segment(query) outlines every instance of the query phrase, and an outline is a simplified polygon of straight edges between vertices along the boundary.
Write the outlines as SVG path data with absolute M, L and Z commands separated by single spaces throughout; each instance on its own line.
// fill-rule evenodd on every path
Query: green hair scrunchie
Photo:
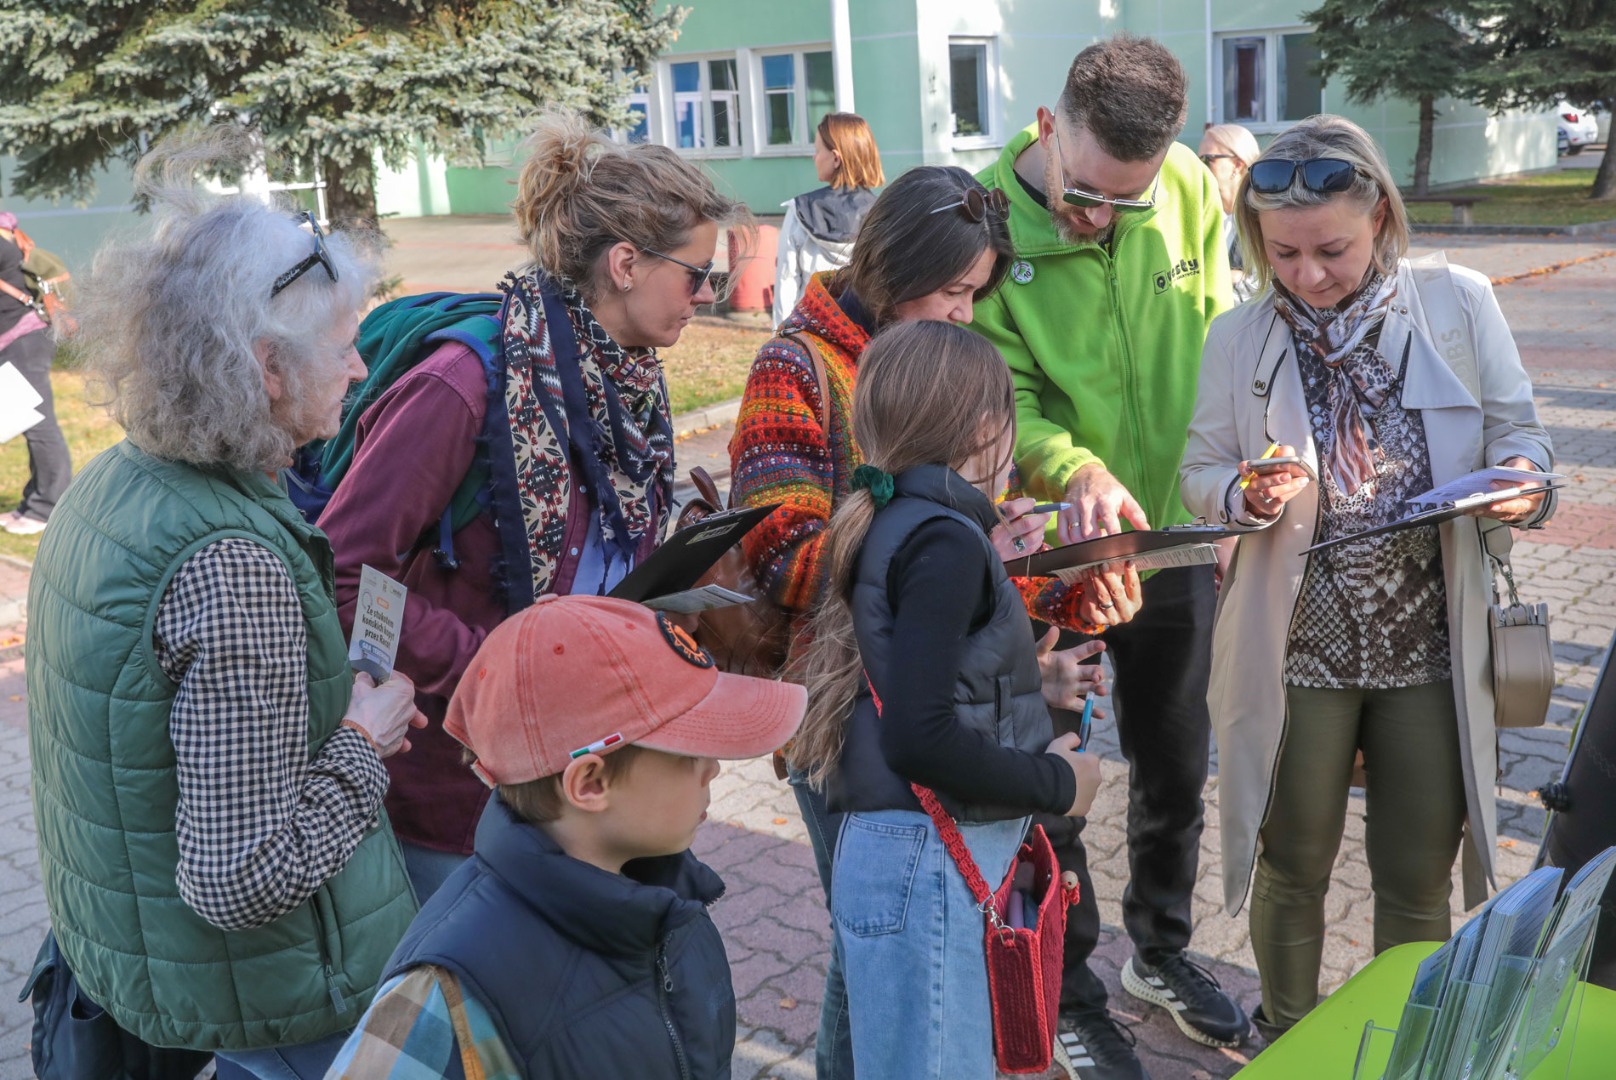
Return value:
M 883 509 L 894 496 L 895 486 L 893 477 L 877 467 L 867 464 L 856 467 L 851 480 L 851 488 L 856 491 L 862 489 L 869 490 L 876 508 Z

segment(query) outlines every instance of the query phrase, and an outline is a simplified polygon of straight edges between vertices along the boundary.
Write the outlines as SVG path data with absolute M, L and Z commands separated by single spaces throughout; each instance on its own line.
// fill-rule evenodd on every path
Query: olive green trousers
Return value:
M 1451 872 L 1459 849 L 1466 810 L 1455 701 L 1451 684 L 1447 681 L 1389 690 L 1287 688 L 1288 720 L 1277 764 L 1271 802 L 1261 830 L 1250 911 L 1251 938 L 1261 981 L 1264 1019 L 1283 1028 L 1297 1022 L 1316 1005 L 1325 929 L 1325 900 L 1344 829 L 1356 752 L 1362 749 L 1367 779 L 1365 839 L 1374 902 L 1373 931 L 1375 953 L 1411 941 L 1445 941 L 1451 934 Z

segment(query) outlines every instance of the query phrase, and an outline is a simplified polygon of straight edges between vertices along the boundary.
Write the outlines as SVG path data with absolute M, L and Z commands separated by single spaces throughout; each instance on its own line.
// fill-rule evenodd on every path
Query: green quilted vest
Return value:
M 309 902 L 261 928 L 226 932 L 203 920 L 179 897 L 175 822 L 178 792 L 168 720 L 177 687 L 161 670 L 151 646 L 157 607 L 168 582 L 188 557 L 218 539 L 237 535 L 260 543 L 284 560 L 298 591 L 308 631 L 309 744 L 311 757 L 339 725 L 352 691 L 345 642 L 332 597 L 331 553 L 324 535 L 306 523 L 269 476 L 188 467 L 151 457 L 125 441 L 87 465 L 55 509 L 31 576 L 26 656 L 33 791 L 41 868 L 51 922 L 65 958 L 87 994 L 127 1030 L 156 1045 L 215 1050 L 253 1049 L 312 1041 L 354 1026 L 374 994 L 381 970 L 417 909 L 385 812 L 341 872 L 326 882 Z

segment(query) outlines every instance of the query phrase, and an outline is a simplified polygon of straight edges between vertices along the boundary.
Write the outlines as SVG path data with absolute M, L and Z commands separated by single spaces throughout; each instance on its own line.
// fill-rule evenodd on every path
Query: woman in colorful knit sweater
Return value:
M 832 511 L 849 492 L 852 473 L 864 460 L 852 438 L 852 396 L 860 355 L 876 331 L 889 323 L 923 319 L 969 323 L 974 303 L 997 289 L 1014 259 L 1001 195 L 990 193 L 961 168 L 925 166 L 910 170 L 888 185 L 865 218 L 846 269 L 813 276 L 793 311 L 760 350 L 749 375 L 730 449 L 734 505 L 782 505 L 742 540 L 749 562 L 774 600 L 789 611 L 806 615 L 824 587 L 823 542 Z M 1068 586 L 1052 578 L 1016 581 L 1033 616 L 1054 626 L 1096 633 L 1132 617 L 1139 604 L 1139 578 L 1129 571 Z M 1103 691 L 1099 667 L 1084 663 L 1104 648 L 1096 641 L 1055 653 L 1053 629 L 1039 645 L 1045 699 L 1054 707 L 1070 707 L 1092 687 Z M 853 1075 L 847 1013 L 838 956 L 833 949 L 821 1013 L 816 1066 L 819 1080 L 849 1080 Z M 829 815 L 824 796 L 793 770 L 791 782 L 810 835 L 827 901 L 839 815 Z M 991 537 L 1005 559 L 1038 549 L 1049 515 L 1031 515 L 1032 498 L 1001 502 L 1006 521 Z

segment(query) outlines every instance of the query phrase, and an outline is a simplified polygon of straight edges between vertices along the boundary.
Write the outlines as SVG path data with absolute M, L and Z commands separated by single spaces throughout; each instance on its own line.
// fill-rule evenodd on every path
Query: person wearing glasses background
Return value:
M 978 301 L 1000 286 L 1013 260 L 1003 193 L 988 190 L 958 167 L 918 166 L 885 187 L 862 224 L 847 268 L 810 277 L 802 299 L 754 360 L 730 445 L 733 503 L 752 506 L 781 505 L 741 541 L 759 582 L 800 624 L 819 600 L 826 583 L 825 540 L 831 516 L 851 492 L 852 474 L 865 460 L 853 438 L 851 412 L 859 361 L 873 334 L 887 326 L 920 319 L 969 324 Z M 839 954 L 832 950 L 815 1054 L 818 1080 L 847 1080 L 853 1076 L 850 1031 Z M 1071 705 L 1099 682 L 1099 667 L 1083 663 L 1100 650 L 1098 644 L 1055 653 L 1050 640 L 1039 649 L 1045 699 Z M 842 815 L 828 810 L 825 792 L 811 787 L 801 769 L 789 775 L 808 832 L 829 908 L 832 862 Z M 1013 498 L 999 504 L 1007 522 L 994 528 L 989 539 L 1006 560 L 1038 546 L 1049 515 L 1031 515 L 1032 498 Z M 1074 626 L 1085 589 L 1043 579 L 1020 579 L 1017 583 L 1029 608 L 1044 620 Z M 1112 574 L 1100 583 L 1116 597 L 1104 620 L 1123 621 L 1137 608 L 1138 574 Z M 816 374 L 816 354 L 824 377 Z
M 885 183 L 879 153 L 867 121 L 853 113 L 831 112 L 821 118 L 815 132 L 813 161 L 817 177 L 825 186 L 788 200 L 777 244 L 776 275 L 772 305 L 774 325 L 778 326 L 793 310 L 810 275 L 845 266 L 861 221 L 876 199 L 875 190 Z
M 543 116 L 528 143 L 512 209 L 532 262 L 502 284 L 509 300 L 491 373 L 470 347 L 449 341 L 395 382 L 361 417 L 352 466 L 320 518 L 335 547 L 337 596 L 345 619 L 352 620 L 363 565 L 401 580 L 409 590 L 396 667 L 417 682 L 420 706 L 431 722 L 411 755 L 393 768 L 388 802 L 417 894 L 424 901 L 468 855 L 489 791 L 463 763 L 460 745 L 441 728 L 450 696 L 483 639 L 506 617 L 548 594 L 605 594 L 661 541 L 672 505 L 674 448 L 666 385 L 657 349 L 673 346 L 699 307 L 716 299 L 710 275 L 721 225 L 751 226 L 745 207 L 718 192 L 707 174 L 665 146 L 617 144 L 572 112 Z M 482 512 L 453 534 L 454 560 L 436 558 L 438 523 L 469 469 L 480 462 L 488 469 Z
M 1218 737 L 1224 897 L 1233 915 L 1251 892 L 1251 940 L 1263 986 L 1259 1024 L 1273 1035 L 1299 1021 L 1317 1002 L 1326 892 L 1343 831 L 1355 754 L 1362 750 L 1367 780 L 1366 850 L 1374 888 L 1374 950 L 1449 937 L 1452 864 L 1463 845 L 1465 908 L 1485 899 L 1495 845 L 1496 736 L 1486 628 L 1490 578 L 1485 551 L 1508 553 L 1511 527 L 1538 527 L 1553 513 L 1553 493 L 1495 503 L 1484 516 L 1383 535 L 1303 556 L 1303 549 L 1402 517 L 1406 498 L 1490 464 L 1546 471 L 1554 465 L 1551 441 L 1534 410 L 1532 387 L 1487 277 L 1466 268 L 1441 266 L 1421 282 L 1405 256 L 1409 238 L 1407 216 L 1383 154 L 1360 126 L 1326 114 L 1305 120 L 1276 137 L 1243 181 L 1236 213 L 1259 298 L 1216 321 L 1208 338 L 1182 472 L 1186 504 L 1207 517 L 1262 528 L 1242 538 L 1218 614 L 1210 699 Z M 1317 480 L 1295 467 L 1251 476 L 1250 463 L 1276 442 L 1279 455 L 1300 455 Z M 1443 350 L 1468 337 L 1472 345 L 1444 358 Z
M 1224 213 L 1224 233 L 1236 302 L 1248 301 L 1254 293 L 1252 280 L 1245 272 L 1234 215 L 1237 194 L 1245 173 L 1261 152 L 1255 137 L 1247 128 L 1237 124 L 1225 123 L 1210 126 L 1203 132 L 1199 147 L 1199 157 L 1216 179 Z
M 972 326 L 1004 354 L 1016 381 L 1018 413 L 1017 464 L 1029 495 L 1071 504 L 1057 515 L 1054 534 L 1062 544 L 1134 528 L 1164 527 L 1192 520 L 1179 497 L 1178 472 L 1207 325 L 1232 302 L 1216 181 L 1188 147 L 1176 143 L 1186 116 L 1187 77 L 1173 53 L 1150 39 L 1121 34 L 1088 47 L 1075 57 L 1054 108 L 1039 108 L 1036 123 L 1014 137 L 980 179 L 1009 197 L 1008 227 L 1018 257 L 1003 288 L 978 303 Z M 1215 594 L 1212 566 L 1160 570 L 1143 583 L 1144 606 L 1137 618 L 1104 634 L 1116 675 L 1115 701 L 1121 748 L 1130 766 L 1128 826 L 1129 884 L 1123 899 L 1124 925 L 1135 946 L 1122 983 L 1133 996 L 1164 1006 L 1187 1036 L 1213 1046 L 1235 1046 L 1247 1031 L 1247 1016 L 1208 973 L 1187 958 L 1211 734 L 1205 698 Z M 1088 964 L 1101 924 L 1081 842 L 1082 822 L 1040 817 L 1065 868 L 1080 873 L 1083 899 L 1068 921 L 1061 1003 L 1062 1049 L 1080 1080 L 1127 1080 L 1144 1076 L 1130 1033 L 1108 1013 L 1106 988 Z M 1105 625 L 1104 594 L 1090 595 L 1084 621 Z M 1056 720 L 1075 729 L 1079 717 L 1063 711 Z
M 331 596 L 329 543 L 291 504 L 278 477 L 299 444 L 335 433 L 348 386 L 366 373 L 355 347 L 357 319 L 380 269 L 373 247 L 341 234 L 321 237 L 306 218 L 252 196 L 211 196 L 200 180 L 242 167 L 255 150 L 247 132 L 224 128 L 160 145 L 137 168 L 137 192 L 156 209 L 151 231 L 108 241 L 76 301 L 79 352 L 127 437 L 87 465 L 56 506 L 33 567 L 26 652 L 31 767 L 41 871 L 55 942 L 84 995 L 130 1034 L 154 1046 L 216 1053 L 218 1077 L 320 1078 L 373 995 L 385 962 L 417 909 L 382 802 L 389 782 L 383 759 L 408 748 L 413 726 L 423 725 L 407 675 L 378 684 L 349 670 L 346 637 Z

